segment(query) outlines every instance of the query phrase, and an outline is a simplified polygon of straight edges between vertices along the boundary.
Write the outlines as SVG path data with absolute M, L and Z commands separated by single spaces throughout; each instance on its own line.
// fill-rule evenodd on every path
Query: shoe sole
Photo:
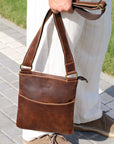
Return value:
M 110 134 L 101 130 L 89 127 L 85 126 L 82 126 L 74 124 L 74 130 L 81 131 L 88 131 L 95 132 L 107 137 L 114 138 L 114 134 Z

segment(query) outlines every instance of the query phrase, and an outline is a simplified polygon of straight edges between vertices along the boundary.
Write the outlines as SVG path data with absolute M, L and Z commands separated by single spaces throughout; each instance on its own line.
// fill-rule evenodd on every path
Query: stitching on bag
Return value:
M 77 79 L 73 77 L 67 78 L 67 79 L 66 81 L 65 77 L 61 77 L 63 78 L 65 79 L 63 79 L 51 77 L 51 74 L 49 77 L 45 76 L 36 75 L 32 73 L 33 74 L 28 74 L 20 73 L 20 75 L 28 76 L 41 77 L 49 79 L 53 79 L 65 82 L 69 83 L 73 82 L 71 83 L 76 83 L 74 82 L 79 81 Z
M 75 100 L 74 99 L 70 102 L 64 103 L 47 103 L 33 100 L 24 96 L 20 94 L 19 93 L 19 97 L 23 97 L 25 99 L 34 103 L 37 103 L 45 105 L 59 105 L 57 106 L 62 105 L 66 105 L 74 103 Z

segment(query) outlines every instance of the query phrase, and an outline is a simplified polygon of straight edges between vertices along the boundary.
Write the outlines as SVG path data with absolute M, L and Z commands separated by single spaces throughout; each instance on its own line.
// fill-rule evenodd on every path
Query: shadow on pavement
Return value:
M 104 92 L 108 94 L 113 97 L 114 97 L 114 85 L 112 85 L 112 86 L 105 90 Z
M 75 132 L 71 135 L 63 135 L 65 138 L 73 144 L 83 144 L 81 143 L 86 144 L 97 144 L 97 142 L 101 143 L 102 142 L 104 144 L 107 140 L 107 138 L 109 142 L 109 139 L 106 137 L 93 132 L 85 132 L 73 131 Z M 111 140 L 112 141 L 114 140 L 111 139 L 110 140 L 110 144 L 112 144 Z

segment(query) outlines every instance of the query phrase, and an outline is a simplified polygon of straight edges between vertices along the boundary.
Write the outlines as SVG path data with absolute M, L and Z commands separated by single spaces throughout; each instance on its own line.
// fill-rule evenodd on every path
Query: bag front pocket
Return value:
M 64 134 L 72 134 L 74 130 L 73 127 L 73 120 L 74 104 L 74 100 L 70 101 L 72 102 L 58 104 L 54 103 L 47 103 L 35 101 L 25 97 L 21 95 L 19 95 L 18 105 L 17 122 L 17 126 L 24 129 L 29 129 L 41 131 L 50 132 L 54 132 Z

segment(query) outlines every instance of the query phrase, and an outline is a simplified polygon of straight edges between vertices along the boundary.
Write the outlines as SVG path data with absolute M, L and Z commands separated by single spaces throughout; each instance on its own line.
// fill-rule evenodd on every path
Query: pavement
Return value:
M 26 52 L 26 30 L 21 28 L 1 17 L 0 18 L 0 144 L 22 144 L 22 130 L 16 127 L 16 117 L 18 102 L 18 87 L 19 89 L 18 82 L 18 78 L 19 66 L 22 62 L 23 59 Z M 113 118 L 114 118 L 114 78 L 111 77 L 103 73 L 101 73 L 100 80 L 100 87 L 99 91 L 101 99 L 102 104 L 101 106 L 103 110 L 107 112 L 107 114 Z M 66 136 L 65 137 L 74 144 L 114 144 L 114 139 L 105 137 L 93 132 L 81 132 L 75 131 L 72 135 Z

